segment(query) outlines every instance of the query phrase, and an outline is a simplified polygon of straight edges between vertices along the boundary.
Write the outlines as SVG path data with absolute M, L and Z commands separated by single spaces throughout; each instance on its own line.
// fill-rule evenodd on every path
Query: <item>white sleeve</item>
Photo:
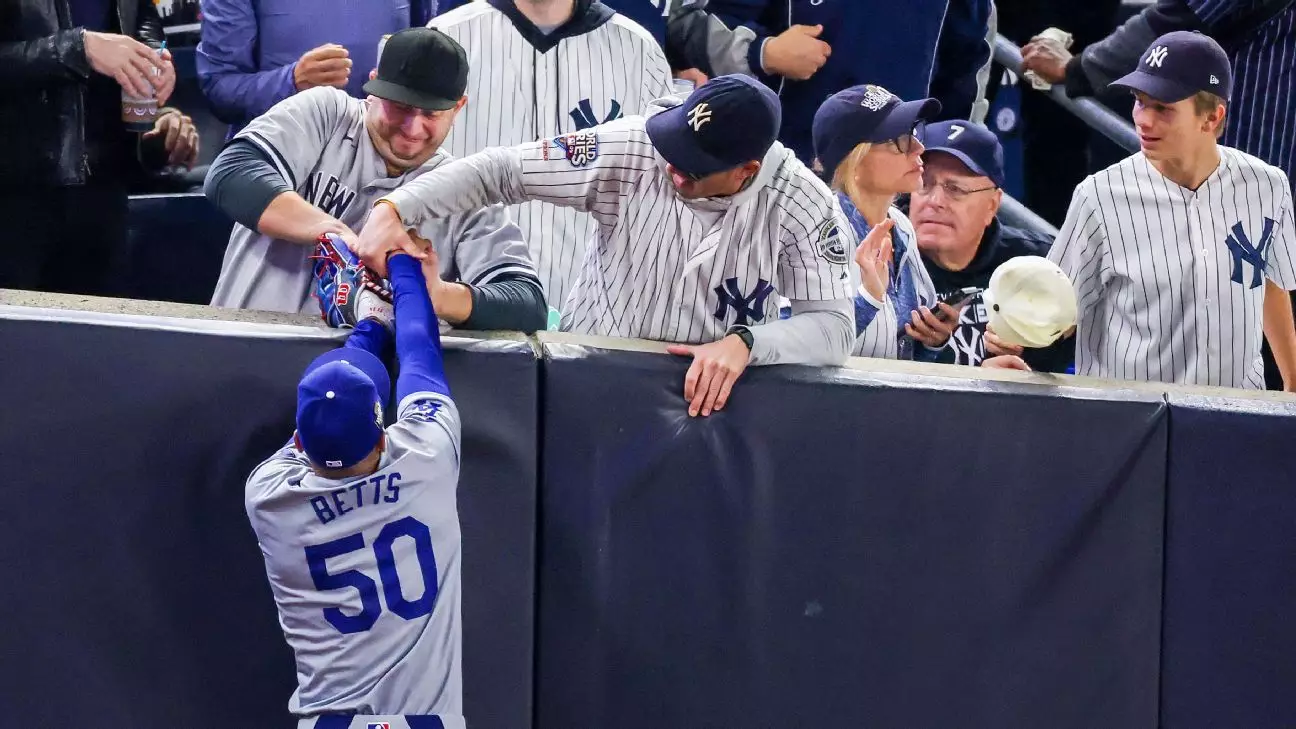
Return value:
M 346 115 L 346 105 L 352 101 L 343 91 L 330 87 L 314 87 L 280 101 L 238 133 L 235 138 L 249 141 L 264 153 L 294 191 L 317 164 L 340 122 Z
M 1267 253 L 1267 276 L 1286 291 L 1296 290 L 1296 218 L 1293 211 L 1293 198 L 1290 185 L 1285 175 L 1280 172 L 1282 179 L 1281 187 L 1282 201 L 1278 209 L 1278 220 L 1273 221 L 1272 241 Z
M 1062 228 L 1048 255 L 1049 260 L 1055 263 L 1067 274 L 1076 292 L 1078 309 L 1082 312 L 1089 311 L 1097 305 L 1105 284 L 1106 241 L 1098 211 L 1093 207 L 1092 194 L 1094 184 L 1093 177 L 1088 177 L 1077 186 Z
M 619 216 L 624 189 L 656 166 L 655 152 L 644 129 L 642 117 L 631 117 L 579 132 L 507 148 L 493 148 L 452 162 L 420 176 L 384 198 L 396 205 L 406 225 L 417 225 L 427 218 L 443 218 L 500 203 L 510 205 L 536 200 L 588 212 L 605 225 L 613 224 Z
M 801 188 L 791 191 L 788 212 L 782 224 L 779 260 L 779 293 L 791 300 L 816 301 L 851 300 L 852 292 L 848 265 L 852 257 L 847 233 L 851 229 L 835 196 L 826 187 L 814 180 L 804 180 Z

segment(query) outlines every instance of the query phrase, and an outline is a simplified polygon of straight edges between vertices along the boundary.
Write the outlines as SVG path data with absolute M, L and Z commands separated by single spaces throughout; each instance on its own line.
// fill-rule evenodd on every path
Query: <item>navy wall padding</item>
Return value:
M 1041 388 L 906 377 L 883 378 L 823 368 L 762 368 L 747 371 L 725 411 L 708 419 L 688 419 L 681 393 L 686 363 L 659 356 L 548 345 L 545 359 L 537 729 L 588 727 L 1017 727 L 1156 728 L 1167 407 L 1156 394 L 1051 392 Z

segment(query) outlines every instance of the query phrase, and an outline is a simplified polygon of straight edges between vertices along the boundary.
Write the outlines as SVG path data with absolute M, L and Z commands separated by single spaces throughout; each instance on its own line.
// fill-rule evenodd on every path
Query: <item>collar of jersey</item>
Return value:
M 512 0 L 488 0 L 489 4 L 507 17 L 524 39 L 540 53 L 545 53 L 557 46 L 560 41 L 588 33 L 607 23 L 616 12 L 597 0 L 575 0 L 572 17 L 565 23 L 547 35 L 542 32 L 524 15 L 520 12 Z

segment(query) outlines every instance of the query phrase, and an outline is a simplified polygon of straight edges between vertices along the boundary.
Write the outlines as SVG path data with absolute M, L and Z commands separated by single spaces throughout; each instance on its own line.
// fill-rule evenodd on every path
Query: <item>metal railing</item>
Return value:
M 1089 126 L 1128 151 L 1133 152 L 1139 150 L 1140 146 L 1137 135 L 1131 124 L 1092 98 L 1069 98 L 1060 86 L 1054 85 L 1046 94 L 1057 103 L 1070 111 Z M 1022 58 L 1021 49 L 1009 40 L 1001 36 L 997 36 L 994 45 L 994 60 L 1020 76 L 1022 75 Z

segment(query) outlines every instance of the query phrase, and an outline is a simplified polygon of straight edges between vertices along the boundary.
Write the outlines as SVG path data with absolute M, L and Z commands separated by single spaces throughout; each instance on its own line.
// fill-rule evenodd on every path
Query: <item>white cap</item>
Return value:
M 1045 347 L 1053 343 L 1077 322 L 1077 304 L 1073 285 L 1064 272 L 1048 259 L 1037 256 L 1021 256 L 1009 260 L 996 269 L 983 296 L 990 326 L 999 338 L 1007 343 L 1027 347 Z

